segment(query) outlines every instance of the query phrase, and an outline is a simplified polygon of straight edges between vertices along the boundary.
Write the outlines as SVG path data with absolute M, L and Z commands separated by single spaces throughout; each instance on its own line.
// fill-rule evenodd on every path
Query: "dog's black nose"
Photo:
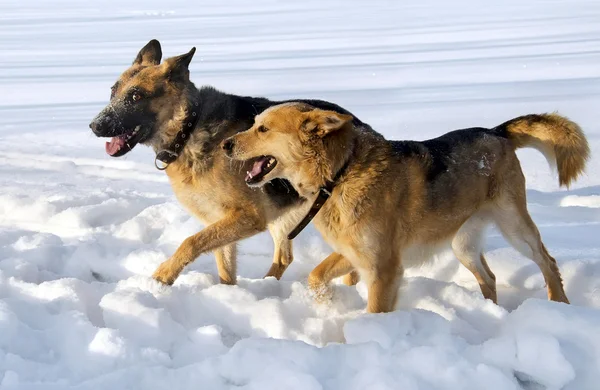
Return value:
M 101 128 L 99 124 L 98 125 L 98 121 L 94 120 L 89 125 L 89 126 L 93 133 L 97 136 L 101 136 L 102 134 L 99 133 L 99 132 Z
M 228 139 L 223 142 L 222 147 L 226 152 L 227 154 L 231 154 L 232 151 L 234 146 L 234 142 L 232 139 Z

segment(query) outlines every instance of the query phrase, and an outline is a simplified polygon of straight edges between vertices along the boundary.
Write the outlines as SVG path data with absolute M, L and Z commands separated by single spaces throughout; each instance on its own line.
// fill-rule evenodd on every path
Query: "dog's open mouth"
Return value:
M 245 180 L 247 184 L 257 184 L 261 182 L 267 174 L 273 170 L 277 164 L 277 160 L 271 156 L 261 156 L 253 160 L 253 165 L 250 171 L 247 171 L 247 174 Z
M 136 136 L 140 133 L 141 126 L 137 126 L 131 131 L 118 136 L 112 137 L 110 141 L 106 142 L 105 148 L 107 153 L 108 154 L 113 157 L 118 157 L 123 155 L 130 151 L 139 141 Z

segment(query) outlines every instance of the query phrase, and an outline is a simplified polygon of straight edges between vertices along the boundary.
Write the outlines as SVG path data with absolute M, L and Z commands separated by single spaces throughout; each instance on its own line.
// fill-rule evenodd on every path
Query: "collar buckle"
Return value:
M 169 164 L 177 159 L 178 155 L 177 153 L 171 150 L 166 149 L 162 149 L 156 154 L 154 162 L 155 166 L 157 169 L 162 171 L 166 169 L 169 165 Z M 159 165 L 158 161 L 159 161 L 164 165 Z

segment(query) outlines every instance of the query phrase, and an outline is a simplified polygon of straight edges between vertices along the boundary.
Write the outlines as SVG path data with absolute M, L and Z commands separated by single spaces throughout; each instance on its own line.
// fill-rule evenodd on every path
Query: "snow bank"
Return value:
M 4 372 L 2 388 L 15 388 L 161 388 L 174 385 L 180 388 L 226 388 L 237 386 L 252 389 L 317 389 L 410 388 L 462 389 L 479 388 L 500 389 L 537 388 L 593 389 L 597 383 L 600 364 L 599 310 L 529 299 L 511 314 L 487 302 L 469 314 L 473 321 L 488 322 L 488 326 L 464 336 L 456 324 L 465 321 L 466 314 L 415 309 L 382 315 L 336 314 L 334 310 L 318 310 L 307 298 L 307 289 L 295 282 L 290 296 L 254 293 L 248 289 L 215 285 L 199 278 L 194 286 L 182 285 L 167 289 L 146 278 L 134 277 L 110 286 L 112 291 L 101 293 L 91 285 L 72 279 L 41 283 L 33 294 L 33 286 L 4 279 L 0 315 L 0 325 L 3 330 L 0 340 L 0 359 Z M 264 293 L 273 281 L 258 281 Z M 474 303 L 483 299 L 473 296 Z

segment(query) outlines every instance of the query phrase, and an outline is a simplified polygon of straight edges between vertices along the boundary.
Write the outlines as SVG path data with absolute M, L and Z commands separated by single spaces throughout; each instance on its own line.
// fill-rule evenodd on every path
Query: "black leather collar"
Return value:
M 186 143 L 189 139 L 197 124 L 199 119 L 199 112 L 200 110 L 198 101 L 196 101 L 192 103 L 191 102 L 189 108 L 190 112 L 183 122 L 183 127 L 177 134 L 175 138 L 167 148 L 158 151 L 155 158 L 155 167 L 160 170 L 165 170 L 168 166 L 168 165 L 176 160 L 184 149 Z M 157 161 L 160 161 L 165 165 L 159 166 Z
M 294 239 L 311 221 L 317 214 L 330 197 L 339 178 L 344 174 L 350 163 L 351 156 L 336 174 L 332 181 L 328 181 L 325 185 L 320 188 L 318 195 L 306 216 L 300 222 L 287 237 L 290 240 Z

